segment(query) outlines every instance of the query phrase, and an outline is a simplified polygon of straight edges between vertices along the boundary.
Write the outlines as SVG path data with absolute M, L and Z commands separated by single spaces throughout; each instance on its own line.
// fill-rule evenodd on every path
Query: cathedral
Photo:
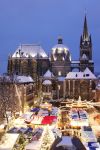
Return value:
M 94 70 L 94 63 L 92 59 L 92 41 L 91 36 L 88 31 L 87 20 L 86 16 L 85 15 L 83 30 L 83 32 L 80 38 L 80 55 L 78 60 L 76 61 L 72 60 L 71 54 L 69 49 L 64 45 L 62 37 L 58 37 L 58 40 L 56 45 L 52 48 L 49 57 L 44 50 L 41 46 L 42 45 L 34 44 L 25 44 L 19 45 L 14 54 L 10 55 L 8 59 L 8 66 L 7 71 L 8 69 L 8 75 L 13 75 L 11 74 L 30 76 L 31 76 L 37 84 L 38 81 L 42 82 L 40 84 L 42 83 L 42 90 L 45 96 L 45 93 L 47 97 L 49 94 L 52 98 L 55 94 L 55 97 L 67 97 L 69 96 L 74 97 L 75 93 L 74 86 L 73 88 L 74 94 L 71 95 L 71 91 L 68 92 L 68 89 L 70 90 L 72 80 L 67 90 L 63 87 L 68 83 L 65 83 L 66 80 L 69 82 L 70 78 L 67 80 L 67 76 L 68 74 L 72 72 L 76 69 L 78 69 L 78 72 L 83 72 L 83 78 L 85 79 L 92 74 L 93 80 L 96 78 L 93 76 Z M 74 73 L 75 75 L 75 80 L 77 78 L 80 83 L 79 79 L 80 80 L 82 80 L 82 76 L 80 79 L 78 78 L 79 73 Z M 78 92 L 77 90 L 77 96 L 81 95 L 80 90 L 80 88 Z M 91 86 L 91 87 L 88 88 L 92 88 L 92 83 L 93 82 L 89 83 L 86 84 Z M 58 92 L 59 90 L 64 90 L 59 94 Z M 88 73 L 86 73 L 85 75 L 86 69 Z M 88 79 L 91 80 L 91 78 Z M 84 97 L 87 98 L 87 96 Z

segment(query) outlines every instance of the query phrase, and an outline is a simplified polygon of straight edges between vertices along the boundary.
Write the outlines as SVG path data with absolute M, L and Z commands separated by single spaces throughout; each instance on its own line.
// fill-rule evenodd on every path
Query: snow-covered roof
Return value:
M 81 128 L 81 135 L 84 140 L 84 141 L 89 142 L 97 142 L 97 139 L 95 135 L 92 130 L 92 128 L 88 126 L 86 128 L 85 126 Z
M 41 146 L 41 141 L 39 140 L 37 141 L 33 141 L 30 143 L 26 145 L 25 150 L 39 150 Z
M 59 143 L 58 143 L 56 147 L 63 146 L 73 147 L 72 141 L 72 137 L 68 136 L 62 136 L 62 141 Z
M 51 85 L 53 83 L 49 80 L 45 80 L 43 83 L 43 85 Z
M 88 67 L 84 70 L 85 75 L 89 74 L 89 78 L 93 78 L 96 79 L 96 77 L 91 71 Z
M 47 58 L 48 57 L 44 50 L 40 45 L 36 44 L 23 44 L 19 46 L 16 50 L 12 56 L 13 57 L 30 57 L 28 56 L 32 57 L 36 57 L 39 56 L 44 58 L 45 56 Z
M 85 72 L 69 72 L 66 77 L 66 79 L 96 79 L 96 76 L 88 69 L 90 68 L 87 68 L 83 71 Z
M 33 84 L 34 81 L 31 76 L 16 76 L 15 78 L 16 82 L 21 83 L 27 83 L 32 82 Z
M 74 61 L 70 61 L 73 63 L 80 63 L 80 61 L 76 60 Z
M 54 77 L 53 73 L 49 70 L 47 70 L 47 71 L 44 75 L 43 77 L 48 77 L 49 78 Z
M 12 150 L 19 136 L 19 134 L 14 134 L 6 133 L 2 139 L 1 143 L 0 144 L 0 150 Z
M 65 77 L 58 77 L 58 81 L 64 81 L 65 79 Z

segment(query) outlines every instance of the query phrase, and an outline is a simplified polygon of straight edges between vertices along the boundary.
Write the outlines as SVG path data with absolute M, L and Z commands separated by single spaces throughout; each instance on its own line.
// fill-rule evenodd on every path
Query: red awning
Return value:
M 41 124 L 51 124 L 58 118 L 55 116 L 45 116 L 42 121 Z

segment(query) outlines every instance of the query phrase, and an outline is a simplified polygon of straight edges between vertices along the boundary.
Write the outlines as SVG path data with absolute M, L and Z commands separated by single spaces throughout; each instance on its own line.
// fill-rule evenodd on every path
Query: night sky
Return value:
M 41 45 L 47 53 L 50 53 L 52 47 L 57 43 L 57 39 L 60 34 L 63 37 L 64 43 L 69 49 L 70 51 L 72 56 L 72 60 L 78 60 L 79 58 L 79 48 L 80 36 L 83 31 L 83 26 L 85 11 L 87 15 L 88 26 L 89 32 L 92 36 L 93 48 L 93 59 L 95 63 L 95 72 L 99 72 L 100 70 L 99 66 L 100 64 L 100 0 L 0 0 L 0 73 L 6 72 L 8 55 L 13 53 L 16 49 L 19 44 L 26 44 L 37 43 L 41 44 Z

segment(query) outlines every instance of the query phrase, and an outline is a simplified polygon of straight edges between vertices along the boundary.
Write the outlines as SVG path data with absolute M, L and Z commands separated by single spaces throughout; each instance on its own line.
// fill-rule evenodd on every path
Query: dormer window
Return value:
M 86 77 L 89 77 L 89 74 L 86 74 Z

